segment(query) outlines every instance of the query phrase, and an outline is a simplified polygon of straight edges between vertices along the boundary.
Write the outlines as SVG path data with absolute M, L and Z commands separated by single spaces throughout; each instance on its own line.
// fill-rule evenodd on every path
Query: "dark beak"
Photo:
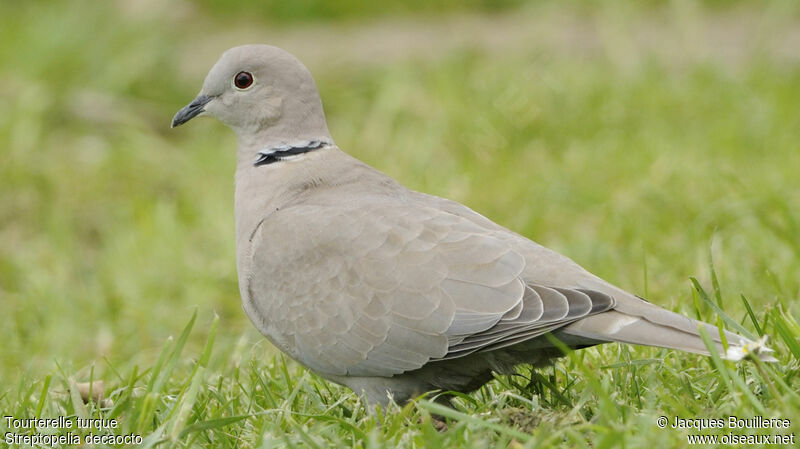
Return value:
M 201 95 L 194 99 L 191 103 L 178 111 L 173 118 L 171 126 L 173 128 L 185 123 L 205 111 L 204 106 L 212 100 L 212 97 Z

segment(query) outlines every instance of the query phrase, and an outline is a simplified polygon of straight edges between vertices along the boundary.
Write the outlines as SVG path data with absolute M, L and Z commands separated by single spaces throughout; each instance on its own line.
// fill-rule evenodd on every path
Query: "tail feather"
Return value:
M 709 351 L 699 333 L 699 327 L 704 327 L 722 358 L 729 360 L 740 360 L 747 356 L 756 356 L 763 361 L 777 361 L 771 354 L 773 351 L 765 346 L 763 341 L 754 341 L 728 331 L 723 331 L 728 345 L 727 349 L 723 347 L 722 338 L 717 327 L 665 310 L 629 294 L 621 295 L 615 294 L 616 304 L 613 310 L 585 318 L 562 329 L 565 334 L 597 341 L 615 341 L 634 344 L 670 348 L 698 354 L 709 355 Z

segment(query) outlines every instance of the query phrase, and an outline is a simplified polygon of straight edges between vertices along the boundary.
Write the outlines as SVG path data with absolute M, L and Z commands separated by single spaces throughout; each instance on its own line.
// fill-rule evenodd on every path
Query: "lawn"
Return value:
M 144 447 L 267 448 L 276 447 L 587 447 L 685 447 L 688 435 L 796 435 L 800 429 L 800 39 L 800 6 L 795 2 L 563 2 L 415 1 L 380 9 L 361 1 L 242 2 L 237 1 L 0 2 L 0 316 L 0 415 L 18 418 L 105 418 L 119 421 L 107 435 L 141 435 Z M 475 393 L 457 398 L 455 410 L 442 409 L 427 398 L 371 416 L 351 391 L 326 382 L 283 357 L 254 330 L 241 309 L 234 260 L 233 207 L 234 135 L 221 124 L 205 118 L 171 131 L 170 117 L 195 96 L 208 69 L 225 48 L 251 41 L 278 44 L 306 62 L 318 82 L 333 137 L 340 147 L 415 189 L 460 201 L 503 225 L 573 258 L 591 271 L 661 306 L 744 333 L 769 335 L 778 364 L 734 363 L 661 349 L 610 344 L 571 353 L 547 369 L 521 367 L 517 376 L 502 376 Z M 789 429 L 660 429 L 659 417 L 725 419 L 732 416 L 790 419 Z M 76 385 L 99 380 L 104 382 L 105 400 L 83 403 Z M 27 433 L 2 418 L 0 436 Z M 447 431 L 436 431 L 433 414 L 448 418 Z M 59 429 L 54 433 L 88 436 L 89 429 Z

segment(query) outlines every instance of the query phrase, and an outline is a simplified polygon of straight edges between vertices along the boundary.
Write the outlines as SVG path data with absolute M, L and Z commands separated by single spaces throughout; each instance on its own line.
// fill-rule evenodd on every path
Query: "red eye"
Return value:
M 234 78 L 234 84 L 237 88 L 241 89 L 245 89 L 252 85 L 253 81 L 252 75 L 248 72 L 243 71 L 236 74 Z

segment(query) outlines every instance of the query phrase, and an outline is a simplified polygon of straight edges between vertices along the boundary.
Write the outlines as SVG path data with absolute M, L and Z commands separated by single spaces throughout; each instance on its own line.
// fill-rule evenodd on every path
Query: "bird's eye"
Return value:
M 234 80 L 234 84 L 236 88 L 241 89 L 246 89 L 252 85 L 253 81 L 253 76 L 249 72 L 241 71 L 235 75 Z

